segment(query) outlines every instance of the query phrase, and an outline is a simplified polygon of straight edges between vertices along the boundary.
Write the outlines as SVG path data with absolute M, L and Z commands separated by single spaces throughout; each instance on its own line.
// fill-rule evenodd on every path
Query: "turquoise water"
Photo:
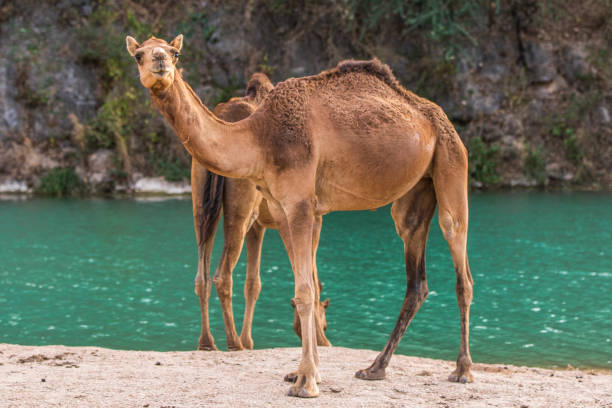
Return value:
M 199 305 L 192 286 L 197 264 L 190 201 L 173 199 L 157 201 L 121 200 L 30 200 L 0 201 L 0 342 L 40 345 L 48 344 L 91 345 L 123 349 L 190 350 L 196 347 L 199 331 Z M 471 317 L 471 346 L 474 361 L 549 366 L 574 366 L 612 368 L 612 193 L 475 193 L 470 196 L 471 213 L 468 252 L 475 281 L 475 294 Z M 384 345 L 396 320 L 405 290 L 402 244 L 396 236 L 388 207 L 374 212 L 333 213 L 325 217 L 318 259 L 325 297 L 332 298 L 328 313 L 328 336 L 335 345 L 380 350 Z M 398 353 L 454 360 L 458 352 L 460 327 L 454 289 L 455 279 L 450 256 L 436 221 L 432 225 L 427 256 L 430 295 L 412 323 L 398 349 Z M 253 331 L 256 348 L 300 345 L 292 330 L 292 311 L 289 301 L 293 294 L 293 280 L 287 257 L 277 231 L 267 231 L 262 258 L 262 292 L 256 308 Z M 234 272 L 234 304 L 238 327 L 242 319 L 245 253 Z M 211 296 L 211 325 L 218 346 L 224 347 L 224 333 L 218 298 Z M 215 249 L 215 266 L 220 253 L 222 237 L 220 230 Z

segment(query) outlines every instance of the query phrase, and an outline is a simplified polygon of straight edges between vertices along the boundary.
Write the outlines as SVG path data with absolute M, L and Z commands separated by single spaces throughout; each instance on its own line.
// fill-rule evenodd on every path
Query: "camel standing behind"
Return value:
M 266 228 L 276 229 L 277 225 L 271 218 L 265 201 L 252 182 L 242 179 L 228 179 L 208 171 L 192 159 L 191 180 L 194 224 L 198 249 L 198 270 L 195 280 L 195 292 L 200 301 L 201 315 L 201 332 L 198 344 L 198 350 L 216 350 L 209 322 L 209 303 L 211 286 L 210 275 L 210 265 L 215 233 L 223 209 L 224 216 L 224 242 L 221 258 L 213 280 L 221 303 L 228 350 L 252 349 L 254 345 L 251 332 L 255 304 L 261 291 L 260 268 L 261 249 Z M 220 118 L 229 122 L 236 122 L 249 116 L 274 87 L 265 74 L 255 73 L 247 84 L 245 97 L 232 99 L 215 107 L 214 114 Z M 238 338 L 234 322 L 232 300 L 232 273 L 240 255 L 245 235 L 247 246 L 247 270 L 244 289 L 245 309 L 241 334 Z M 317 345 L 326 346 L 331 345 L 324 333 L 326 327 L 325 310 L 329 304 L 329 300 L 317 303 Z M 300 338 L 299 319 L 294 309 L 294 330 Z M 321 284 L 316 273 L 316 263 L 312 262 L 315 267 L 315 278 L 319 296 L 321 291 Z
M 424 301 L 428 293 L 425 268 L 425 250 L 430 223 L 437 204 L 439 223 L 452 255 L 456 276 L 456 288 L 461 324 L 461 343 L 455 371 L 449 377 L 450 381 L 472 382 L 469 346 L 469 312 L 473 290 L 466 250 L 468 222 L 468 162 L 466 149 L 452 125 L 440 107 L 402 88 L 387 66 L 377 61 L 343 61 L 335 68 L 313 76 L 287 80 L 278 84 L 253 114 L 238 123 L 228 123 L 214 116 L 201 102 L 176 69 L 183 38 L 181 34 L 169 43 L 153 37 L 141 44 L 131 37 L 126 38 L 128 51 L 136 59 L 142 85 L 149 89 L 152 101 L 173 127 L 186 149 L 205 168 L 225 176 L 248 179 L 254 183 L 267 201 L 271 215 L 276 220 L 294 272 L 296 310 L 299 315 L 302 337 L 302 354 L 295 383 L 289 390 L 289 396 L 318 397 L 320 379 L 315 330 L 315 284 L 313 276 L 313 245 L 317 219 L 333 211 L 374 209 L 392 203 L 391 213 L 399 236 L 403 240 L 407 282 L 405 296 L 397 322 L 385 347 L 370 367 L 355 373 L 358 378 L 374 380 L 383 378 L 390 359 L 408 325 Z

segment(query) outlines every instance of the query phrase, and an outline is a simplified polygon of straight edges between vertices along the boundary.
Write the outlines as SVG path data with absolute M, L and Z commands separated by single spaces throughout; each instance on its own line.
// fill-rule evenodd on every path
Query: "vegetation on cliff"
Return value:
M 608 188 L 611 182 L 612 134 L 610 123 L 610 64 L 612 3 L 608 0 L 589 0 L 580 4 L 564 0 L 513 0 L 508 2 L 473 0 L 424 0 L 419 2 L 358 0 L 307 1 L 291 0 L 214 1 L 204 4 L 191 0 L 175 2 L 53 0 L 0 3 L 0 180 L 22 180 L 35 189 L 65 195 L 71 189 L 94 192 L 128 191 L 135 180 L 144 176 L 163 175 L 168 181 L 188 178 L 190 159 L 168 126 L 151 105 L 123 44 L 126 33 L 141 40 L 153 35 L 169 39 L 180 32 L 186 36 L 181 64 L 186 78 L 209 107 L 241 93 L 246 79 L 254 71 L 264 71 L 276 82 L 290 77 L 316 73 L 346 58 L 368 58 L 374 55 L 390 65 L 405 87 L 442 105 L 470 150 L 472 182 L 476 186 L 572 186 Z M 72 169 L 79 183 L 57 177 L 64 169 Z M 55 189 L 44 186 L 65 180 L 71 185 Z

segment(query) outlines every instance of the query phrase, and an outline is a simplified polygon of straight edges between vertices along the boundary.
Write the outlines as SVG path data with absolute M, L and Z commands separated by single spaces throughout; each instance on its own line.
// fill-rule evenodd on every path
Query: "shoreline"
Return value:
M 159 176 L 138 179 L 130 188 L 124 186 L 109 193 L 101 193 L 93 191 L 87 191 L 75 194 L 71 194 L 65 197 L 86 199 L 91 198 L 106 198 L 113 199 L 151 197 L 191 197 L 191 188 L 189 180 L 176 181 L 168 181 Z M 503 193 L 526 192 L 548 192 L 581 193 L 585 192 L 596 193 L 607 193 L 612 192 L 612 186 L 599 184 L 571 185 L 562 184 L 540 185 L 500 185 L 494 186 L 471 184 L 469 193 Z M 5 199 L 54 198 L 57 196 L 41 193 L 21 182 L 14 180 L 0 182 L 0 200 Z
M 320 347 L 321 396 L 316 399 L 304 400 L 285 396 L 289 385 L 281 380 L 285 374 L 296 369 L 301 352 L 299 348 L 280 348 L 233 352 L 208 352 L 194 351 L 168 352 L 115 350 L 98 347 L 37 346 L 0 344 L 0 399 L 12 407 L 57 406 L 138 406 L 142 407 L 183 406 L 287 406 L 391 406 L 459 406 L 472 407 L 490 406 L 499 407 L 568 406 L 610 407 L 612 399 L 612 372 L 594 370 L 560 369 L 555 370 L 521 366 L 475 363 L 473 369 L 475 382 L 467 385 L 448 382 L 447 377 L 454 368 L 455 362 L 400 355 L 394 355 L 387 372 L 387 379 L 380 381 L 365 381 L 354 378 L 354 372 L 369 365 L 376 355 L 377 351 L 330 347 Z
M 608 375 L 612 375 L 612 367 L 595 366 L 566 364 L 565 366 L 530 363 L 496 362 L 484 362 L 480 361 L 473 364 L 477 365 L 502 367 L 507 366 L 519 367 L 529 369 L 540 369 L 554 371 L 580 371 L 586 374 L 594 373 Z M 180 349 L 166 350 L 136 349 L 126 348 L 113 348 L 105 346 L 89 345 L 76 345 L 54 344 L 35 345 L 16 343 L 0 343 L 0 351 L 2 346 L 13 346 L 31 348 L 58 347 L 73 348 L 79 349 L 84 348 L 92 348 L 121 352 L 164 353 L 186 353 L 198 350 L 193 349 L 179 350 Z M 414 355 L 404 354 L 396 350 L 393 356 L 403 356 L 413 358 L 421 358 L 436 361 L 441 361 L 455 363 L 451 360 L 446 360 L 439 358 Z M 260 351 L 276 349 L 284 350 L 289 349 L 302 350 L 297 347 L 274 347 L 272 348 L 258 348 L 248 351 Z M 363 350 L 378 353 L 381 350 L 375 350 L 344 346 L 334 346 L 334 348 L 350 350 Z M 217 352 L 224 353 L 228 353 L 228 351 L 220 348 Z M 326 349 L 326 347 L 319 346 L 317 350 Z

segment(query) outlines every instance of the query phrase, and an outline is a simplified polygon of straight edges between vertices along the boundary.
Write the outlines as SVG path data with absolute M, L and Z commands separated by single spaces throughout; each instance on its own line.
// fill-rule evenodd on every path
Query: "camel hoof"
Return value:
M 330 347 L 332 346 L 331 342 L 326 338 L 322 338 L 324 339 L 318 339 L 317 342 L 317 346 Z
M 252 339 L 253 338 L 242 338 L 241 336 L 240 341 L 244 349 L 251 350 L 254 348 L 254 343 Z
M 298 376 L 295 385 L 291 386 L 287 393 L 290 397 L 309 398 L 314 398 L 319 396 L 319 388 L 313 378 L 309 380 L 304 376 Z
M 385 369 L 371 370 L 373 369 L 370 368 L 366 369 L 360 370 L 355 373 L 355 377 L 360 379 L 367 380 L 382 380 L 386 377 Z
M 467 372 L 461 375 L 458 375 L 457 372 L 453 372 L 447 379 L 451 382 L 456 382 L 464 384 L 469 383 L 473 383 L 474 379 L 471 373 Z
M 284 381 L 287 382 L 295 383 L 297 380 L 298 376 L 296 372 L 292 372 L 284 376 Z
M 228 341 L 227 343 L 227 347 L 228 351 L 240 351 L 244 350 L 244 348 L 240 340 L 238 339 L 234 340 L 236 341 Z
M 304 388 L 297 390 L 292 387 L 293 388 L 290 388 L 287 395 L 290 396 L 302 398 L 314 398 L 319 396 L 319 394 L 318 390 L 315 392 L 310 392 L 308 391 Z
M 218 348 L 213 344 L 198 344 L 197 349 L 199 351 L 218 351 Z

